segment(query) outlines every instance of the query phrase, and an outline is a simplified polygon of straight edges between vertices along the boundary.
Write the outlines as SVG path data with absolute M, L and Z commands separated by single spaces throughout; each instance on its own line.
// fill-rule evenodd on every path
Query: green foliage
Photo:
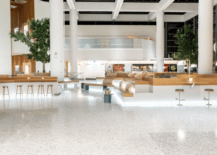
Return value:
M 32 33 L 27 32 L 27 35 L 19 31 L 15 34 L 16 33 L 9 33 L 11 34 L 11 38 L 14 38 L 16 42 L 17 41 L 21 41 L 21 42 L 26 44 L 30 49 L 30 52 L 33 54 L 24 54 L 29 58 L 27 59 L 32 59 L 32 58 L 37 61 L 39 61 L 45 64 L 50 62 L 50 56 L 48 53 L 48 52 L 50 48 L 50 24 L 49 19 L 45 18 L 46 19 L 38 20 L 33 19 L 30 21 L 28 21 L 29 25 L 29 27 L 32 31 Z M 32 40 L 35 39 L 35 42 Z
M 175 42 L 178 46 L 178 51 L 174 56 L 174 58 L 180 60 L 184 60 L 189 59 L 192 65 L 193 64 L 198 64 L 198 32 L 194 33 L 192 27 L 191 29 L 191 25 L 186 25 L 180 30 L 178 30 L 176 36 L 175 34 L 175 38 L 178 40 Z

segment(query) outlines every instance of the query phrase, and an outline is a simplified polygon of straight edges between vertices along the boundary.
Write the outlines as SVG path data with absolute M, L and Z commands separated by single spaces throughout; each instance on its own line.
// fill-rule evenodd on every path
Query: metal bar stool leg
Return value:
M 179 101 L 179 104 L 176 105 L 181 106 L 182 106 L 181 101 L 184 101 L 184 99 L 181 99 L 181 94 L 180 93 L 185 91 L 183 90 L 185 89 L 176 89 L 175 91 L 179 93 L 179 96 L 179 97 L 175 99 Z
M 179 102 L 178 106 L 182 106 L 181 102 L 180 101 L 181 101 L 180 96 L 180 91 L 179 93 Z
M 208 104 L 205 105 L 211 106 L 213 104 L 210 104 L 210 92 L 208 92 L 208 97 L 207 101 L 208 99 Z

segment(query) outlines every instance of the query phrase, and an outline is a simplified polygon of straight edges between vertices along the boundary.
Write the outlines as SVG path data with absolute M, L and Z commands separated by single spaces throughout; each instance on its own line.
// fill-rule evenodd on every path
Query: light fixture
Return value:
M 178 138 L 181 142 L 182 141 L 185 139 L 185 135 L 184 131 L 180 130 L 178 132 Z

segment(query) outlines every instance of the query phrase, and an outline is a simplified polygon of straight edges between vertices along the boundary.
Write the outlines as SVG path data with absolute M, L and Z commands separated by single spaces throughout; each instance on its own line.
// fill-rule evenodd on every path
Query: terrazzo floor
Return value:
M 213 106 L 209 108 L 205 106 L 179 107 L 173 106 L 123 107 L 119 104 L 117 99 L 113 96 L 112 104 L 103 103 L 103 91 L 98 87 L 87 92 L 83 92 L 79 90 L 65 90 L 60 96 L 46 97 L 41 96 L 33 98 L 30 97 L 5 99 L 0 99 L 0 155 L 217 155 L 217 107 Z

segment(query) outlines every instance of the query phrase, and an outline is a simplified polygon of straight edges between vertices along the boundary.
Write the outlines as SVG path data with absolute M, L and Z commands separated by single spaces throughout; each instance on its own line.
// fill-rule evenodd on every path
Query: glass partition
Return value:
M 82 38 L 78 39 L 78 48 L 83 49 L 101 48 L 142 48 L 142 39 L 138 39 L 124 38 L 83 38 L 81 39 Z M 67 38 L 65 40 L 65 50 L 69 50 L 70 48 L 70 40 L 71 39 Z

